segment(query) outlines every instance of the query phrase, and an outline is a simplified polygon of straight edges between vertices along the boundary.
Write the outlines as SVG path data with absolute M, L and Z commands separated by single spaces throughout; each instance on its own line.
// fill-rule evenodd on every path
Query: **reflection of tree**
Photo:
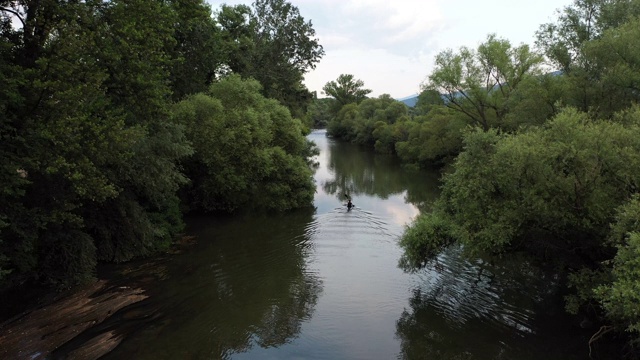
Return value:
M 160 284 L 161 289 L 150 297 L 161 303 L 162 321 L 146 328 L 124 343 L 108 357 L 114 359 L 124 355 L 129 358 L 228 358 L 231 354 L 249 350 L 254 343 L 264 347 L 275 347 L 291 341 L 299 334 L 302 322 L 310 318 L 322 288 L 321 281 L 306 269 L 306 260 L 310 247 L 305 234 L 305 226 L 312 221 L 312 210 L 273 216 L 237 218 L 220 221 L 201 219 L 192 222 L 201 250 L 180 256 L 169 270 L 169 279 Z M 141 346 L 152 342 L 155 347 Z
M 340 198 L 346 193 L 353 195 L 363 194 L 376 196 L 385 199 L 392 195 L 407 191 L 407 200 L 420 208 L 424 205 L 433 202 L 439 193 L 438 172 L 410 171 L 405 169 L 400 166 L 398 158 L 394 156 L 378 154 L 353 144 L 336 141 L 329 143 L 328 167 L 334 172 L 335 178 L 322 184 L 324 191 L 329 194 L 335 194 Z
M 429 305 L 429 302 L 420 290 L 416 290 L 409 301 L 410 311 L 404 310 L 400 318 L 397 322 L 397 329 L 396 334 L 401 340 L 401 358 L 406 359 L 473 359 L 473 356 L 464 349 L 456 346 L 455 339 L 461 336 L 451 331 L 448 333 L 441 331 L 444 329 L 450 329 L 443 317 L 439 316 Z
M 558 282 L 554 275 L 542 271 L 522 258 L 503 259 L 489 264 L 479 260 L 472 262 L 464 260 L 459 249 L 448 249 L 432 265 L 431 270 L 427 269 L 424 284 L 414 290 L 408 308 L 404 310 L 396 325 L 396 334 L 401 341 L 401 357 L 405 359 L 512 359 L 534 359 L 541 354 L 540 349 L 551 348 L 557 353 L 559 349 L 569 349 L 564 353 L 546 358 L 570 358 L 567 354 L 573 356 L 571 346 L 562 342 L 567 340 L 566 333 L 573 333 L 572 341 L 577 340 L 574 331 L 568 326 L 558 328 L 557 323 L 563 312 L 557 297 Z

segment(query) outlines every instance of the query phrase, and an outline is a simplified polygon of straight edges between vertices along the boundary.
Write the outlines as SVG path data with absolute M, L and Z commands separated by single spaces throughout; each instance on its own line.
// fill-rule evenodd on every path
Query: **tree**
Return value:
M 145 254 L 170 240 L 182 220 L 168 208 L 177 209 L 175 190 L 184 179 L 176 168 L 175 159 L 191 152 L 179 128 L 168 122 L 166 107 L 170 93 L 166 83 L 170 62 L 166 53 L 172 44 L 171 12 L 167 6 L 153 1 L 76 2 L 61 4 L 54 2 L 2 2 L 3 15 L 8 9 L 19 18 L 23 28 L 2 27 L 2 46 L 9 50 L 2 58 L 2 73 L 11 76 L 6 92 L 10 100 L 2 105 L 6 110 L 2 125 L 2 143 L 3 169 L 8 181 L 2 184 L 7 203 L 0 214 L 3 244 L 0 250 L 6 257 L 14 279 L 33 279 L 63 287 L 85 281 L 93 276 L 97 259 L 122 260 Z M 154 17 L 155 22 L 140 21 Z
M 168 80 L 172 66 L 176 63 L 171 55 L 175 45 L 174 33 L 175 13 L 167 3 L 161 3 L 151 0 L 136 0 L 132 1 L 112 1 L 97 14 L 104 27 L 100 47 L 95 49 L 97 57 L 108 75 L 103 86 L 111 104 L 112 111 L 122 115 L 126 126 L 140 131 L 143 136 L 135 143 L 131 159 L 108 168 L 107 173 L 120 189 L 117 199 L 106 202 L 101 207 L 87 207 L 85 217 L 89 229 L 97 244 L 99 259 L 109 261 L 125 261 L 137 256 L 147 255 L 159 248 L 166 247 L 182 228 L 182 220 L 179 213 L 177 191 L 187 180 L 178 167 L 178 160 L 192 153 L 181 126 L 170 119 L 169 106 L 172 95 Z M 115 222 L 124 226 L 111 226 Z M 157 21 L 144 21 L 151 18 Z
M 221 33 L 212 15 L 210 6 L 201 0 L 172 0 L 168 3 L 175 14 L 174 29 L 175 46 L 169 52 L 174 61 L 170 69 L 169 79 L 171 83 L 172 99 L 181 100 L 187 95 L 206 91 L 208 87 L 215 79 L 216 73 L 219 69 L 223 60 L 224 52 L 219 48 L 222 42 Z
M 560 70 L 568 83 L 566 105 L 573 106 L 583 111 L 597 111 L 599 117 L 608 117 L 629 103 L 629 93 L 624 91 L 603 79 L 603 71 L 610 72 L 612 67 L 611 60 L 615 59 L 617 54 L 621 55 L 629 51 L 619 47 L 624 44 L 628 46 L 627 42 L 621 41 L 616 44 L 615 38 L 619 36 L 616 29 L 628 22 L 632 21 L 640 15 L 640 1 L 576 0 L 573 5 L 568 6 L 558 12 L 558 17 L 555 23 L 543 24 L 537 32 L 537 44 L 553 66 Z M 627 41 L 636 41 L 629 32 L 635 24 L 624 29 L 620 36 L 625 37 Z M 604 42 L 600 40 L 603 36 L 608 36 Z M 610 45 L 616 48 L 610 49 Z
M 557 23 L 542 24 L 536 33 L 537 37 L 536 45 L 542 50 L 547 58 L 559 69 L 565 73 L 569 73 L 576 68 L 583 68 L 588 66 L 588 61 L 584 56 L 582 49 L 583 43 L 599 38 L 606 29 L 617 27 L 640 14 L 640 2 L 636 0 L 624 1 L 592 0 L 574 0 L 574 3 L 558 11 Z
M 597 301 L 603 306 L 613 324 L 634 334 L 636 341 L 640 339 L 640 290 L 640 258 L 637 254 L 640 250 L 640 225 L 638 221 L 640 214 L 640 199 L 637 195 L 617 209 L 616 221 L 612 225 L 613 230 L 609 240 L 616 246 L 617 252 L 612 262 L 602 264 L 606 271 L 610 273 L 609 282 L 605 282 L 594 289 L 592 293 Z
M 467 125 L 463 115 L 443 106 L 432 108 L 428 115 L 418 117 L 408 129 L 406 138 L 399 140 L 395 145 L 396 152 L 403 162 L 410 163 L 426 167 L 437 165 L 444 165 L 456 156 L 462 149 L 462 143 L 463 131 Z
M 442 96 L 439 92 L 434 90 L 425 89 L 420 92 L 413 112 L 416 115 L 424 115 L 428 113 L 433 107 L 440 105 L 444 105 L 444 101 Z
M 528 76 L 538 74 L 538 67 L 542 61 L 542 57 L 532 52 L 526 44 L 513 48 L 508 40 L 500 39 L 493 34 L 488 36 L 487 41 L 481 44 L 476 51 L 463 47 L 456 53 L 451 50 L 445 50 L 437 55 L 435 61 L 436 65 L 434 70 L 422 88 L 426 90 L 432 90 L 443 94 L 447 106 L 466 115 L 472 124 L 479 126 L 486 131 L 491 127 L 500 125 L 509 111 L 510 105 L 510 98 L 517 90 L 521 82 Z
M 443 248 L 459 242 L 467 253 L 511 254 L 519 251 L 551 264 L 569 276 L 569 284 L 573 289 L 567 305 L 567 309 L 577 311 L 580 305 L 593 299 L 603 305 L 609 320 L 632 331 L 637 331 L 637 242 L 637 194 L 640 175 L 635 170 L 640 164 L 640 110 L 637 106 L 617 114 L 612 121 L 594 119 L 574 109 L 566 109 L 545 125 L 514 134 L 499 134 L 496 130 L 468 132 L 464 139 L 465 149 L 456 159 L 452 172 L 445 176 L 441 196 L 433 211 L 424 215 L 409 228 L 401 242 L 405 252 L 401 264 L 408 270 L 422 267 Z
M 241 5 L 231 6 L 223 4 L 219 10 L 215 13 L 216 22 L 220 30 L 220 36 L 221 42 L 219 45 L 223 54 L 223 66 L 220 70 L 224 75 L 232 71 L 239 74 L 246 74 L 252 71 L 252 55 L 255 45 L 253 41 L 255 30 L 255 22 L 252 18 L 251 8 L 246 5 Z
M 340 109 L 337 115 L 328 123 L 327 134 L 355 143 L 372 147 L 380 152 L 393 153 L 395 142 L 405 138 L 404 123 L 409 120 L 408 109 L 405 104 L 392 98 L 386 93 L 377 98 L 366 98 L 359 104 L 353 103 L 347 104 Z M 401 121 L 402 125 L 395 125 Z
M 615 28 L 606 29 L 599 38 L 588 42 L 583 45 L 584 56 L 591 62 L 592 66 L 597 72 L 594 76 L 591 86 L 598 90 L 591 102 L 602 116 L 609 117 L 615 112 L 626 108 L 640 100 L 640 52 L 637 46 L 629 46 L 633 44 L 638 44 L 640 33 L 640 21 L 636 18 Z
M 323 88 L 324 93 L 336 100 L 336 105 L 334 109 L 336 113 L 346 104 L 354 103 L 359 104 L 372 90 L 363 88 L 364 84 L 363 80 L 355 79 L 353 74 L 341 74 L 335 81 L 331 81 L 325 84 Z
M 252 10 L 242 4 L 234 7 L 223 6 L 217 17 L 222 29 L 222 35 L 227 45 L 227 64 L 232 71 L 246 78 L 254 78 L 262 84 L 262 95 L 277 100 L 289 108 L 296 117 L 303 117 L 306 112 L 306 106 L 312 100 L 312 95 L 302 83 L 304 73 L 315 68 L 315 66 L 325 52 L 315 37 L 315 32 L 310 21 L 305 21 L 295 6 L 284 0 L 255 0 Z
M 354 141 L 357 135 L 356 128 L 358 112 L 358 106 L 354 103 L 343 106 L 336 115 L 332 118 L 327 127 L 327 133 L 328 135 L 348 141 Z
M 522 81 L 517 92 L 512 95 L 509 112 L 505 117 L 501 127 L 504 131 L 514 132 L 520 128 L 534 126 L 540 126 L 559 113 L 564 105 L 571 102 L 570 95 L 571 90 L 569 89 L 570 83 L 566 77 L 556 72 L 541 75 L 528 77 Z
M 331 115 L 330 108 L 333 99 L 327 98 L 320 98 L 314 97 L 313 101 L 309 106 L 307 111 L 307 115 L 312 128 L 326 128 L 328 123 L 331 119 Z
M 177 104 L 174 110 L 174 118 L 186 127 L 187 135 L 195 150 L 192 157 L 184 161 L 185 170 L 192 182 L 187 189 L 187 202 L 193 211 L 233 211 L 243 207 L 273 210 L 286 210 L 309 205 L 313 198 L 312 173 L 306 161 L 309 154 L 309 145 L 304 136 L 304 128 L 299 120 L 291 118 L 289 111 L 275 100 L 263 97 L 260 93 L 260 84 L 255 80 L 243 80 L 237 75 L 232 75 L 212 85 L 207 93 L 194 95 Z

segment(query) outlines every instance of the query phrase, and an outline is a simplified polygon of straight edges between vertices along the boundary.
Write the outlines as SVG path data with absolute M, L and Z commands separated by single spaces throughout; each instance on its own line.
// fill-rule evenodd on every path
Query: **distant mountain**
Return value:
M 418 100 L 418 94 L 414 94 L 403 98 L 397 99 L 395 99 L 404 103 L 408 106 L 411 107 L 415 107 L 416 104 Z

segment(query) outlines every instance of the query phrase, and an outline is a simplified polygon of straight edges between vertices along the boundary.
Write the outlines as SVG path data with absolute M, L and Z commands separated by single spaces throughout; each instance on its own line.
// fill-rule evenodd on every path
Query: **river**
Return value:
M 308 136 L 322 150 L 317 159 L 315 208 L 282 214 L 221 218 L 201 217 L 188 219 L 187 233 L 193 236 L 193 244 L 170 256 L 107 268 L 102 272 L 115 279 L 143 284 L 149 298 L 122 310 L 92 332 L 110 330 L 124 335 L 123 342 L 103 359 L 570 359 L 587 358 L 587 342 L 593 330 L 583 332 L 574 319 L 564 314 L 561 300 L 555 292 L 558 279 L 532 266 L 525 259 L 511 258 L 492 265 L 481 259 L 472 261 L 461 258 L 459 249 L 449 249 L 423 270 L 406 274 L 397 265 L 402 252 L 397 243 L 406 225 L 438 197 L 438 173 L 404 170 L 393 157 L 377 155 L 365 149 L 326 138 L 324 131 L 315 131 Z M 350 194 L 356 207 L 348 212 L 341 196 L 345 191 Z M 73 346 L 71 342 L 55 353 L 60 357 Z

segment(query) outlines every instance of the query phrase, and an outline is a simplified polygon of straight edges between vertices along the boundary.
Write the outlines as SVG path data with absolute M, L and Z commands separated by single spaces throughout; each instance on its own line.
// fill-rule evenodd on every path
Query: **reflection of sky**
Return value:
M 404 273 L 397 265 L 402 252 L 397 243 L 406 225 L 419 213 L 418 209 L 405 200 L 409 190 L 405 188 L 383 197 L 352 189 L 353 202 L 357 207 L 348 212 L 338 194 L 330 194 L 323 190 L 323 185 L 347 174 L 336 174 L 334 170 L 328 168 L 331 139 L 326 138 L 324 131 L 316 131 L 309 136 L 317 145 L 322 153 L 315 160 L 320 163 L 315 174 L 317 192 L 315 196 L 316 213 L 312 222 L 307 225 L 306 237 L 313 250 L 306 259 L 308 271 L 322 282 L 322 290 L 311 319 L 304 321 L 297 337 L 282 345 L 265 349 L 255 345 L 249 352 L 233 354 L 233 359 L 395 359 L 405 350 L 434 345 L 428 340 L 429 334 L 442 335 L 444 340 L 439 346 L 451 346 L 451 351 L 462 351 L 462 355 L 473 354 L 473 359 L 496 358 L 494 350 L 507 351 L 514 343 L 511 335 L 515 332 L 531 334 L 533 329 L 529 324 L 535 297 L 522 291 L 522 287 L 510 285 L 511 267 L 494 272 L 481 261 L 469 262 L 455 253 L 440 255 L 440 268 L 429 268 L 415 274 Z M 397 324 L 402 319 L 411 326 L 408 333 L 398 334 Z M 376 162 L 361 163 L 360 171 L 372 171 Z M 411 302 L 416 290 L 424 294 L 416 304 Z M 412 316 L 415 311 L 429 314 L 425 322 L 423 315 Z M 540 358 L 541 351 L 526 359 Z M 523 282 L 533 289 L 531 278 Z M 515 260 L 516 268 L 523 265 Z M 480 271 L 480 267 L 487 267 L 485 272 Z M 519 352 L 517 347 L 510 354 Z M 417 185 L 424 184 L 418 179 Z
M 400 345 L 395 334 L 395 325 L 406 303 L 409 275 L 402 272 L 396 265 L 402 250 L 395 244 L 402 233 L 404 227 L 418 212 L 417 208 L 405 201 L 406 191 L 391 195 L 385 199 L 355 191 L 351 198 L 356 207 L 348 213 L 344 205 L 345 201 L 336 194 L 329 194 L 322 188 L 325 183 L 336 179 L 335 170 L 329 168 L 329 143 L 334 140 L 326 137 L 324 131 L 318 131 L 309 136 L 320 149 L 320 154 L 316 159 L 319 163 L 315 176 L 317 190 L 315 195 L 316 219 L 309 237 L 314 246 L 314 252 L 309 261 L 310 270 L 315 272 L 323 281 L 323 292 L 315 308 L 313 319 L 304 324 L 300 337 L 290 345 L 274 349 L 262 349 L 252 355 L 265 359 L 293 358 L 316 359 L 354 359 L 395 358 L 400 351 Z
M 320 150 L 320 155 L 315 158 L 319 165 L 314 176 L 316 183 L 316 193 L 314 201 L 317 210 L 317 214 L 323 214 L 341 207 L 345 203 L 344 199 L 339 199 L 336 194 L 328 194 L 323 189 L 323 184 L 327 182 L 335 179 L 335 171 L 328 168 L 329 160 L 329 142 L 334 140 L 325 137 L 325 130 L 316 130 L 309 136 L 312 141 L 314 141 Z M 419 211 L 415 205 L 405 202 L 406 192 L 392 195 L 382 201 L 380 198 L 363 194 L 353 196 L 352 200 L 358 209 L 376 213 L 379 216 L 392 221 L 396 225 L 403 226 L 407 224 L 417 216 Z

